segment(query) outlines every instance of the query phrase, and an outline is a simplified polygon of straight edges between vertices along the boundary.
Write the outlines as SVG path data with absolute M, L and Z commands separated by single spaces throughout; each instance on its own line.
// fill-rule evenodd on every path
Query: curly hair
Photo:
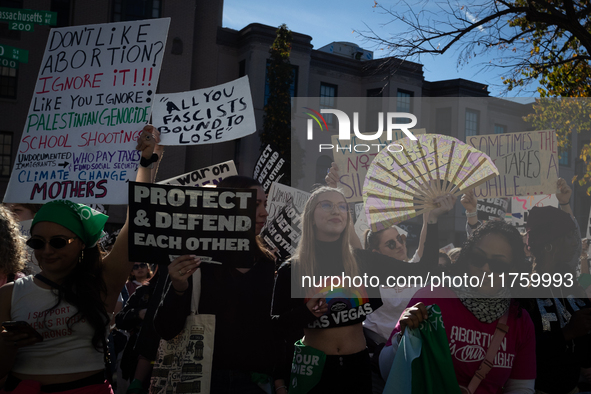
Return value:
M 515 272 L 529 272 L 527 266 L 522 237 L 518 230 L 513 226 L 503 221 L 489 221 L 478 227 L 464 243 L 457 259 L 456 263 L 451 265 L 451 272 L 456 275 L 462 275 L 467 272 L 470 263 L 469 256 L 475 247 L 486 235 L 493 234 L 497 234 L 503 236 L 509 244 L 512 252 L 513 259 L 512 263 L 515 268 Z
M 25 246 L 25 241 L 21 234 L 17 223 L 11 211 L 3 205 L 0 205 L 0 237 L 1 241 L 0 254 L 0 272 L 6 275 L 15 274 L 24 270 L 26 265 L 27 254 Z

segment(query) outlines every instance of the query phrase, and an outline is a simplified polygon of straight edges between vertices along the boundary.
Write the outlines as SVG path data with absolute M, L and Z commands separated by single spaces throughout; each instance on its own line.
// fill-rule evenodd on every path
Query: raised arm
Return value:
M 104 266 L 103 277 L 107 287 L 107 293 L 105 300 L 109 311 L 113 310 L 119 293 L 124 285 L 133 265 L 128 258 L 128 228 L 129 212 L 126 221 L 119 234 L 113 248 L 109 254 L 104 260 Z M 150 160 L 154 152 L 156 145 L 160 140 L 158 130 L 154 127 L 150 125 L 146 125 L 140 135 L 136 149 L 141 151 L 142 158 L 146 160 Z M 152 180 L 152 169 L 149 167 L 145 167 L 140 164 L 137 171 L 136 181 L 150 183 Z

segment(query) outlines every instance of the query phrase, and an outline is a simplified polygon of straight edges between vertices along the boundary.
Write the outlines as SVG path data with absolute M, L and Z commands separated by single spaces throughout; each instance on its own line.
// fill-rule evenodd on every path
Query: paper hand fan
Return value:
M 377 231 L 429 211 L 437 207 L 432 201 L 437 197 L 450 193 L 456 195 L 462 194 L 465 190 L 473 188 L 500 174 L 489 156 L 470 146 L 452 137 L 434 134 L 417 135 L 417 141 L 405 138 L 395 142 L 405 148 L 399 152 L 391 152 L 386 148 L 382 149 L 374 159 L 368 169 L 363 188 L 363 196 L 367 218 L 372 231 Z M 400 146 L 390 145 L 392 151 L 401 150 Z

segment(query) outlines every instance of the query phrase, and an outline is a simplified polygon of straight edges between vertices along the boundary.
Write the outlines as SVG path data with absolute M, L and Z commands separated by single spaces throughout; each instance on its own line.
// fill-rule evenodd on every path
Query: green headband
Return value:
M 104 226 L 108 219 L 108 216 L 97 211 L 85 205 L 76 203 L 66 200 L 56 200 L 44 204 L 34 217 L 31 227 L 31 231 L 36 224 L 43 221 L 52 222 L 61 225 L 71 231 L 78 236 L 87 247 L 94 247 L 102 234 Z

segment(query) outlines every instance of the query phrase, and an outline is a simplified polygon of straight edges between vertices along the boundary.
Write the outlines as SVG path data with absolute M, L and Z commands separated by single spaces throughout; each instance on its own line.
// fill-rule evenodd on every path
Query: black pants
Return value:
M 323 394 L 329 393 L 349 394 L 372 394 L 372 378 L 369 353 L 367 349 L 356 354 L 340 356 L 336 355 L 327 355 L 325 364 L 320 382 L 308 393 Z

